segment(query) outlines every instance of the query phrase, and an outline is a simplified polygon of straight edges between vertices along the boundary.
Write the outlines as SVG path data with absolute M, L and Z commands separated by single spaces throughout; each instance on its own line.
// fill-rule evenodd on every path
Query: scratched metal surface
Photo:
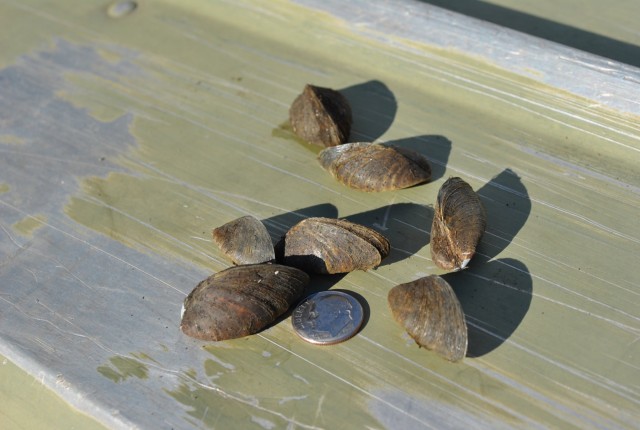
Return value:
M 458 428 L 557 427 L 572 428 L 634 428 L 640 418 L 639 277 L 636 270 L 640 228 L 637 222 L 639 179 L 638 70 L 410 1 L 392 9 L 386 2 L 350 2 L 348 6 L 308 0 L 263 2 L 144 1 L 131 13 L 121 15 L 103 2 L 72 1 L 62 4 L 5 0 L 0 1 L 0 150 L 0 353 L 56 391 L 68 402 L 112 428 L 207 428 L 236 426 L 262 428 Z M 311 288 L 349 290 L 361 297 L 368 316 L 361 332 L 346 343 L 323 348 L 301 342 L 287 319 L 255 336 L 211 345 L 184 337 L 178 329 L 181 301 L 201 279 L 230 265 L 210 242 L 210 229 L 247 213 L 264 220 L 274 239 L 304 216 L 341 216 L 378 229 L 392 241 L 392 253 L 378 270 L 314 279 Z M 439 271 L 429 259 L 429 229 L 437 188 L 450 176 L 463 176 L 479 193 L 488 211 L 488 230 L 468 271 L 446 276 L 462 302 L 470 330 L 469 357 L 454 365 L 416 347 L 392 320 L 385 298 L 391 286 Z M 289 105 L 306 82 L 341 89 L 353 105 L 355 120 L 352 139 L 389 141 L 418 150 L 434 161 L 434 183 L 392 193 L 364 194 L 343 188 L 318 167 L 314 151 L 295 140 L 284 125 Z

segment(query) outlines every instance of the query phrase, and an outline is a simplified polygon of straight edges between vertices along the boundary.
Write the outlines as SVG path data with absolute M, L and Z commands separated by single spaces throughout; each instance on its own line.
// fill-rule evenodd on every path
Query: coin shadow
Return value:
M 386 142 L 386 143 L 413 150 L 423 155 L 429 160 L 432 169 L 431 182 L 444 176 L 446 170 L 446 166 L 451 152 L 452 142 L 444 136 L 438 135 L 422 135 L 414 137 L 399 139 Z
M 390 254 L 383 260 L 381 265 L 386 265 L 401 261 L 413 255 L 429 243 L 430 231 L 433 215 L 433 208 L 415 203 L 398 203 L 385 206 L 372 210 L 359 213 L 345 217 L 344 219 L 372 228 L 382 234 L 389 240 L 391 247 Z
M 491 352 L 500 346 L 513 334 L 524 318 L 529 309 L 532 298 L 532 278 L 526 265 L 516 259 L 504 258 L 480 264 L 475 264 L 471 269 L 443 275 L 444 279 L 451 285 L 459 300 L 465 315 L 468 329 L 468 357 L 480 357 Z
M 371 142 L 376 140 L 386 132 L 394 121 L 398 107 L 396 99 L 392 91 L 382 82 L 378 80 L 371 80 L 366 82 L 347 87 L 338 91 L 347 98 L 351 107 L 353 120 L 350 136 L 348 142 L 366 141 Z
M 477 249 L 477 253 L 484 256 L 488 260 L 497 256 L 509 245 L 526 222 L 531 211 L 531 201 L 527 190 L 518 175 L 512 169 L 506 169 L 493 178 L 481 188 L 477 192 L 485 208 L 487 217 L 487 229 Z

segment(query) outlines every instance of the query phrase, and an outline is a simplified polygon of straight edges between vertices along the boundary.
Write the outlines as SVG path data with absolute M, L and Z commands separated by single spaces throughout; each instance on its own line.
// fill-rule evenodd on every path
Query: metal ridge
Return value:
M 297 4 L 327 13 L 345 22 L 355 33 L 387 43 L 392 43 L 396 48 L 421 53 L 414 45 L 402 41 L 422 43 L 441 48 L 450 49 L 482 58 L 502 68 L 587 99 L 624 113 L 640 115 L 640 69 L 632 66 L 514 30 L 415 0 L 351 0 L 347 2 L 339 0 L 292 0 Z

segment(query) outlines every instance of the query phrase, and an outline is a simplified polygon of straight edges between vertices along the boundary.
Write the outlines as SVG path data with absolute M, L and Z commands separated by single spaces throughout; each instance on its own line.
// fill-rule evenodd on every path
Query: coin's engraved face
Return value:
M 297 333 L 304 339 L 312 343 L 325 344 L 331 344 L 343 341 L 353 336 L 361 326 L 363 319 L 363 312 L 360 303 L 351 296 L 341 292 L 325 291 L 311 296 L 301 303 L 294 311 L 292 315 L 292 323 Z

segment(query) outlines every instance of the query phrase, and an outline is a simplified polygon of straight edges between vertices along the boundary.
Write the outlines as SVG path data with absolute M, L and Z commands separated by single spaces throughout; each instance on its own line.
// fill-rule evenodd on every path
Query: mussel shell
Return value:
M 403 327 L 419 346 L 432 350 L 450 361 L 460 361 L 466 354 L 468 341 L 467 328 L 463 312 L 459 301 L 450 285 L 442 278 L 436 275 L 432 275 L 407 283 L 398 285 L 391 289 L 388 295 L 388 300 L 394 319 Z
M 217 228 L 212 231 L 213 240 L 227 257 L 236 265 L 253 264 L 275 261 L 275 253 L 273 244 L 270 236 L 262 222 L 252 216 L 244 216 Z
M 197 339 L 219 341 L 247 336 L 258 332 L 273 322 L 300 298 L 309 280 L 308 274 L 295 268 L 274 264 L 258 264 L 233 267 L 217 273 L 202 281 L 185 299 L 181 325 L 181 330 L 186 334 Z
M 443 184 L 439 191 L 432 225 L 430 242 L 432 259 L 437 266 L 446 270 L 460 270 L 465 268 L 475 252 L 477 246 L 486 228 L 486 217 L 485 210 L 478 196 L 473 190 L 470 185 L 460 178 L 452 177 Z
M 405 188 L 430 181 L 431 175 L 431 167 L 426 157 L 416 151 L 391 145 L 357 142 L 324 149 L 318 154 L 318 159 L 323 168 L 341 183 L 357 190 L 369 192 L 378 192 Z
M 309 143 L 326 147 L 339 145 L 347 141 L 349 137 L 352 123 L 352 113 L 348 100 L 339 92 L 329 88 L 319 87 L 307 84 L 300 95 L 294 101 L 289 110 L 290 122 L 294 133 Z
M 365 226 L 344 220 L 317 217 L 306 219 L 293 226 L 287 233 L 284 239 L 284 263 L 304 270 L 309 273 L 330 274 L 350 272 L 354 270 L 367 270 L 378 266 L 389 253 L 390 245 L 387 239 L 376 231 Z

